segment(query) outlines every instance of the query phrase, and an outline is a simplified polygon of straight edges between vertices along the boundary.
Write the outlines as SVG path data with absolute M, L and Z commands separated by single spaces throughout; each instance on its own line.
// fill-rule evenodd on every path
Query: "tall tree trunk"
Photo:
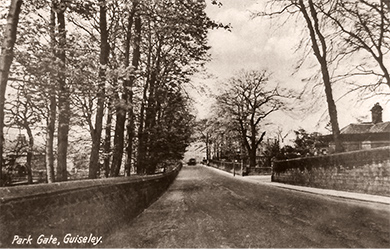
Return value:
M 254 112 L 250 121 L 251 131 L 251 147 L 249 151 L 248 150 L 249 156 L 249 166 L 251 167 L 255 167 L 256 165 L 256 159 L 257 143 L 256 134 L 257 134 L 256 130 L 256 126 L 254 123 Z
M 207 131 L 206 136 L 206 163 L 208 166 L 210 159 L 210 149 L 209 138 L 209 134 Z
M 111 98 L 108 99 L 107 108 L 107 115 L 105 131 L 104 148 L 104 173 L 105 177 L 109 177 L 110 171 L 110 161 L 111 155 L 110 157 L 111 149 L 111 133 L 112 119 L 111 102 Z
M 100 140 L 100 136 L 98 135 L 96 130 L 95 129 L 91 131 L 91 135 L 92 143 L 90 156 L 89 165 L 89 173 L 88 178 L 90 179 L 94 179 L 98 177 L 97 172 L 98 174 L 99 166 L 99 160 Z
M 111 168 L 111 176 L 115 177 L 119 175 L 122 160 L 124 144 L 124 130 L 125 116 L 125 112 L 121 107 L 117 107 L 116 110 L 117 114 L 116 115 L 116 120 L 114 138 L 113 158 Z
M 244 123 L 242 119 L 239 119 L 240 129 L 240 131 L 242 139 L 242 143 L 241 156 L 243 155 L 245 149 L 250 155 L 251 148 L 249 143 L 247 139 L 247 131 L 244 125 Z
M 142 161 L 145 168 L 145 173 L 147 174 L 151 174 L 153 165 L 152 166 L 151 159 L 150 142 L 151 136 L 150 138 L 150 133 L 152 130 L 155 118 L 156 111 L 155 94 L 156 78 L 156 74 L 153 70 L 148 86 L 149 84 L 149 95 L 147 99 L 147 106 L 145 110 L 145 124 L 144 128 L 145 130 L 143 136 L 143 156 Z
M 29 139 L 29 143 L 28 147 L 26 165 L 27 165 L 27 169 L 28 183 L 31 184 L 33 183 L 32 174 L 32 161 L 33 153 L 34 139 L 31 128 L 30 127 L 27 123 L 25 126 Z
M 50 98 L 49 115 L 47 124 L 46 143 L 46 153 L 45 157 L 46 161 L 46 166 L 47 182 L 52 184 L 55 180 L 54 171 L 54 135 L 55 131 L 56 111 L 56 98 L 53 92 Z
M 152 41 L 151 34 L 149 31 L 148 36 L 148 44 L 147 63 L 146 68 L 147 72 L 147 76 L 145 84 L 143 91 L 143 95 L 141 104 L 140 113 L 138 132 L 138 139 L 137 162 L 137 174 L 141 175 L 146 173 L 146 164 L 145 160 L 146 156 L 146 150 L 147 146 L 146 141 L 147 140 L 145 131 L 146 129 L 145 119 L 146 114 L 145 111 L 147 99 L 147 94 L 148 92 L 152 69 Z M 148 24 L 148 28 L 150 31 L 151 26 L 149 20 Z
M 256 167 L 256 148 L 254 147 L 255 148 L 251 148 L 251 150 L 249 152 L 249 166 L 252 167 Z
M 49 104 L 47 121 L 46 134 L 45 158 L 46 164 L 46 168 L 47 182 L 52 184 L 55 180 L 54 169 L 54 139 L 56 116 L 57 112 L 56 107 L 57 109 L 56 92 L 56 85 L 54 77 L 50 72 L 50 89 Z M 54 58 L 56 54 L 55 50 L 56 44 L 55 33 L 56 17 L 55 12 L 52 4 L 50 14 L 50 39 L 51 39 L 50 43 L 52 53 Z
M 123 156 L 125 127 L 126 117 L 126 109 L 121 104 L 117 108 L 116 122 L 114 140 L 114 146 L 113 159 L 111 169 L 111 176 L 118 176 L 120 171 Z M 126 69 L 130 64 L 130 45 L 132 33 L 132 28 L 134 19 L 134 15 L 137 7 L 137 2 L 134 0 L 132 10 L 129 15 L 127 26 L 127 34 L 125 44 L 125 54 L 124 65 Z M 123 82 L 123 86 L 124 92 L 122 96 L 122 101 L 127 107 L 129 104 L 129 97 L 130 79 L 125 79 Z M 125 169 L 125 172 L 128 172 L 128 169 Z
M 118 146 L 123 148 L 123 137 L 122 140 L 120 136 L 124 137 L 123 136 L 123 131 L 122 133 L 120 132 L 118 122 L 120 123 L 122 122 L 121 120 L 117 121 L 123 116 L 118 113 L 123 111 L 122 110 L 119 106 L 118 102 L 121 102 L 120 97 L 117 91 L 114 95 L 116 108 L 115 106 L 116 115 L 116 119 L 113 142 L 114 142 L 112 150 L 112 161 L 110 171 L 110 177 L 114 177 L 118 176 L 120 169 L 120 164 L 121 158 L 118 163 L 118 154 L 120 154 L 122 150 L 123 149 L 119 150 Z M 117 84 L 114 85 L 117 86 Z M 119 163 L 119 168 L 118 166 Z
M 128 113 L 128 118 L 126 130 L 127 130 L 126 141 L 127 139 L 126 155 L 127 155 L 125 163 L 125 172 L 126 176 L 130 176 L 131 172 L 132 157 L 133 149 L 134 126 L 134 118 L 133 109 L 132 106 Z M 133 95 L 133 93 L 131 91 L 129 98 L 130 99 L 132 103 Z
M 148 87 L 149 80 L 146 80 L 146 83 L 144 87 L 143 95 L 143 99 L 141 104 L 140 113 L 138 132 L 138 141 L 137 162 L 137 173 L 138 175 L 142 175 L 146 173 L 145 170 L 145 161 L 146 151 L 145 120 L 145 103 L 147 99 L 147 95 Z
M 65 18 L 64 14 L 65 8 L 61 9 L 57 9 L 58 35 L 59 35 L 59 45 L 57 55 L 61 63 L 61 68 L 60 66 L 58 75 L 59 89 L 59 96 L 58 103 L 59 107 L 58 128 L 58 148 L 57 171 L 57 181 L 67 181 L 67 161 L 68 139 L 69 130 L 70 114 L 70 100 L 69 102 L 70 95 L 68 87 L 66 83 L 66 73 L 65 75 L 66 67 L 66 56 L 65 51 L 66 41 Z M 65 0 L 60 1 L 60 7 L 65 6 Z
M 92 138 L 92 145 L 90 158 L 89 169 L 89 178 L 93 179 L 97 177 L 97 173 L 99 169 L 99 159 L 100 143 L 102 131 L 102 125 L 104 113 L 105 88 L 106 76 L 106 69 L 108 62 L 109 55 L 108 32 L 107 28 L 106 5 L 106 0 L 99 0 L 100 10 L 100 32 L 101 36 L 100 51 L 100 56 L 99 81 L 97 100 L 97 111 L 95 121 L 95 128 L 91 130 Z
M 145 108 L 145 104 L 144 100 L 143 100 L 141 104 L 140 113 L 140 118 L 138 130 L 138 142 L 137 161 L 137 175 L 141 175 L 145 174 L 144 159 L 145 149 L 146 151 L 145 145 L 144 130 Z M 146 98 L 146 86 L 144 90 L 144 95 L 143 99 L 147 99 Z
M 135 79 L 135 75 L 130 77 L 129 92 L 129 101 L 130 107 L 128 115 L 127 136 L 127 158 L 125 167 L 126 169 L 126 175 L 130 176 L 130 171 L 132 159 L 133 147 L 133 139 L 135 135 L 134 121 L 133 98 L 133 90 L 132 90 Z M 133 70 L 137 70 L 139 66 L 140 58 L 141 29 L 142 27 L 141 18 L 139 14 L 135 17 L 135 32 L 134 45 L 132 61 Z
M 158 103 L 157 94 L 159 85 L 158 74 L 160 69 L 161 57 L 162 45 L 163 44 L 159 43 L 156 50 L 155 63 L 154 68 L 151 68 L 151 75 L 149 79 L 149 95 L 147 99 L 147 103 L 148 103 L 145 114 L 145 130 L 143 138 L 144 142 L 143 163 L 147 174 L 153 174 L 155 171 L 156 165 L 153 161 L 154 156 L 152 151 L 150 149 L 151 138 L 149 135 L 152 130 L 155 126 L 156 122 L 157 108 Z M 151 65 L 153 66 L 153 62 Z
M 312 48 L 317 59 L 321 67 L 321 71 L 323 80 L 328 107 L 328 113 L 329 113 L 335 147 L 336 152 L 344 151 L 340 140 L 340 131 L 338 123 L 337 111 L 332 91 L 331 80 L 328 67 L 327 56 L 327 47 L 325 38 L 322 34 L 320 30 L 318 17 L 315 8 L 313 1 L 311 0 L 308 1 L 310 13 L 309 15 L 303 0 L 299 0 L 299 6 L 302 13 L 307 24 L 309 31 L 312 44 Z M 320 43 L 316 40 L 318 39 Z
M 13 50 L 16 39 L 17 29 L 21 7 L 23 0 L 11 0 L 9 11 L 7 18 L 7 23 L 5 28 L 4 37 L 2 44 L 0 58 L 0 186 L 2 186 L 2 165 L 4 164 L 3 157 L 4 133 L 4 113 L 5 97 L 6 89 L 9 73 L 10 68 L 13 60 Z

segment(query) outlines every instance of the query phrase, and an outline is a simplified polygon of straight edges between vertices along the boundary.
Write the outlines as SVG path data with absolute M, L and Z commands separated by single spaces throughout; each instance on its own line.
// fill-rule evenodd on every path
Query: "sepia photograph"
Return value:
M 390 248 L 390 0 L 0 0 L 0 248 Z

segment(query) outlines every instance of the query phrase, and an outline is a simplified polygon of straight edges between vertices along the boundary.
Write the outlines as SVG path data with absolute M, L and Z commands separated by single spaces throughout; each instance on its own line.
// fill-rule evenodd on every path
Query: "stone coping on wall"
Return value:
M 181 168 L 180 165 L 172 171 L 153 175 L 121 177 L 61 182 L 49 184 L 38 184 L 0 188 L 0 247 L 22 247 L 20 243 L 14 241 L 16 237 L 25 238 L 29 237 L 34 238 L 30 247 L 36 248 L 43 245 L 36 239 L 43 235 L 53 236 L 60 239 L 69 234 L 87 235 L 92 234 L 106 238 L 107 234 L 133 219 L 161 196 L 175 179 Z M 64 243 L 43 246 L 45 247 L 79 247 L 75 244 L 68 244 Z M 81 247 L 91 247 L 90 243 Z
M 153 175 L 146 175 L 142 176 L 140 175 L 126 176 L 106 178 L 94 179 L 76 180 L 60 182 L 50 183 L 45 183 L 28 185 L 16 186 L 4 187 L 0 188 L 0 202 L 6 202 L 13 199 L 24 198 L 37 197 L 41 195 L 46 195 L 52 193 L 58 193 L 69 192 L 75 190 L 93 188 L 111 185 L 120 185 L 126 183 L 139 182 L 146 181 L 163 178 L 165 176 L 179 169 L 176 169 L 171 172 L 165 173 L 166 174 L 161 173 Z
M 357 150 L 344 152 L 329 154 L 325 155 L 311 156 L 302 157 L 287 159 L 279 160 L 275 160 L 275 162 L 292 161 L 298 161 L 303 159 L 320 158 L 333 157 L 337 157 L 345 155 L 351 155 L 364 152 L 368 152 L 368 153 L 376 151 L 389 151 L 388 157 L 390 158 L 390 146 L 385 146 L 383 147 L 373 148 L 361 150 Z
M 375 162 L 381 162 L 386 161 L 390 159 L 390 146 L 381 147 L 363 150 L 345 152 L 326 155 L 316 156 L 303 157 L 283 160 L 275 160 L 273 164 L 273 173 L 280 173 L 290 169 L 296 168 L 301 170 L 307 169 L 309 170 L 313 168 L 320 167 L 338 167 L 340 166 L 348 168 L 361 166 Z

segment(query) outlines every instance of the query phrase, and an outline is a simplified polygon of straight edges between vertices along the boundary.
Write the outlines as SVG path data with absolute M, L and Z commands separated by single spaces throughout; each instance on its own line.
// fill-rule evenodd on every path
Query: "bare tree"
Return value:
M 318 11 L 313 1 L 314 0 L 308 0 L 306 4 L 303 0 L 299 0 L 298 7 L 304 18 L 306 22 L 309 32 L 313 51 L 321 67 L 322 77 L 328 106 L 328 110 L 331 124 L 332 128 L 333 137 L 335 144 L 335 151 L 339 152 L 343 150 L 342 145 L 340 139 L 340 131 L 338 121 L 336 105 L 333 97 L 331 77 L 329 70 L 329 66 L 328 55 L 329 52 L 327 42 L 320 25 Z
M 277 87 L 273 88 L 266 87 L 269 82 L 269 74 L 265 71 L 247 71 L 249 72 L 241 71 L 237 76 L 230 79 L 229 84 L 229 89 L 217 98 L 220 108 L 235 121 L 242 138 L 243 147 L 247 150 L 249 157 L 249 163 L 250 167 L 254 167 L 256 164 L 256 152 L 265 135 L 265 131 L 260 134 L 261 122 L 270 114 L 282 108 L 283 104 L 281 100 L 281 95 Z
M 332 129 L 333 138 L 335 143 L 335 149 L 337 153 L 343 151 L 342 145 L 340 139 L 340 130 L 339 128 L 337 111 L 332 89 L 332 83 L 331 66 L 334 61 L 336 55 L 331 53 L 333 52 L 331 37 L 329 30 L 326 29 L 327 25 L 326 21 L 321 15 L 321 8 L 318 6 L 323 6 L 329 3 L 329 1 L 311 0 L 283 0 L 279 1 L 271 0 L 272 4 L 280 4 L 280 11 L 265 14 L 269 16 L 278 15 L 283 13 L 294 14 L 298 13 L 302 16 L 309 34 L 309 39 L 311 43 L 311 47 L 316 59 L 320 66 L 322 79 L 322 84 L 324 85 L 329 117 Z M 259 16 L 263 16 L 265 13 L 260 13 Z
M 376 77 L 377 81 L 367 84 L 357 85 L 357 88 L 375 88 L 383 84 L 385 84 L 390 87 L 390 78 L 389 67 L 384 56 L 390 52 L 390 12 L 387 8 L 389 7 L 389 1 L 383 0 L 377 1 L 367 0 L 351 1 L 347 0 L 345 1 L 335 1 L 330 9 L 326 9 L 320 5 L 317 6 L 325 16 L 334 22 L 338 29 L 342 31 L 344 44 L 343 49 L 340 53 L 340 58 L 342 58 L 359 54 L 360 50 L 368 53 L 368 57 L 363 61 L 360 60 L 352 72 L 346 72 L 341 78 L 353 76 L 372 75 Z M 367 61 L 373 60 L 379 70 L 372 67 Z

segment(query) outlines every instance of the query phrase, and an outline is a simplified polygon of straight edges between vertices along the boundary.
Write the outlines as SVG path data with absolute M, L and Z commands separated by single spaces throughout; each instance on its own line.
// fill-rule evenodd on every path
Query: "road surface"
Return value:
M 389 205 L 340 199 L 285 189 L 263 184 L 257 184 L 240 180 L 241 176 L 232 177 L 218 172 L 207 167 L 199 166 L 185 166 L 167 192 L 156 202 L 130 223 L 117 228 L 108 236 L 103 239 L 102 247 L 185 248 L 229 247 L 233 248 L 266 247 L 390 247 L 390 214 Z

